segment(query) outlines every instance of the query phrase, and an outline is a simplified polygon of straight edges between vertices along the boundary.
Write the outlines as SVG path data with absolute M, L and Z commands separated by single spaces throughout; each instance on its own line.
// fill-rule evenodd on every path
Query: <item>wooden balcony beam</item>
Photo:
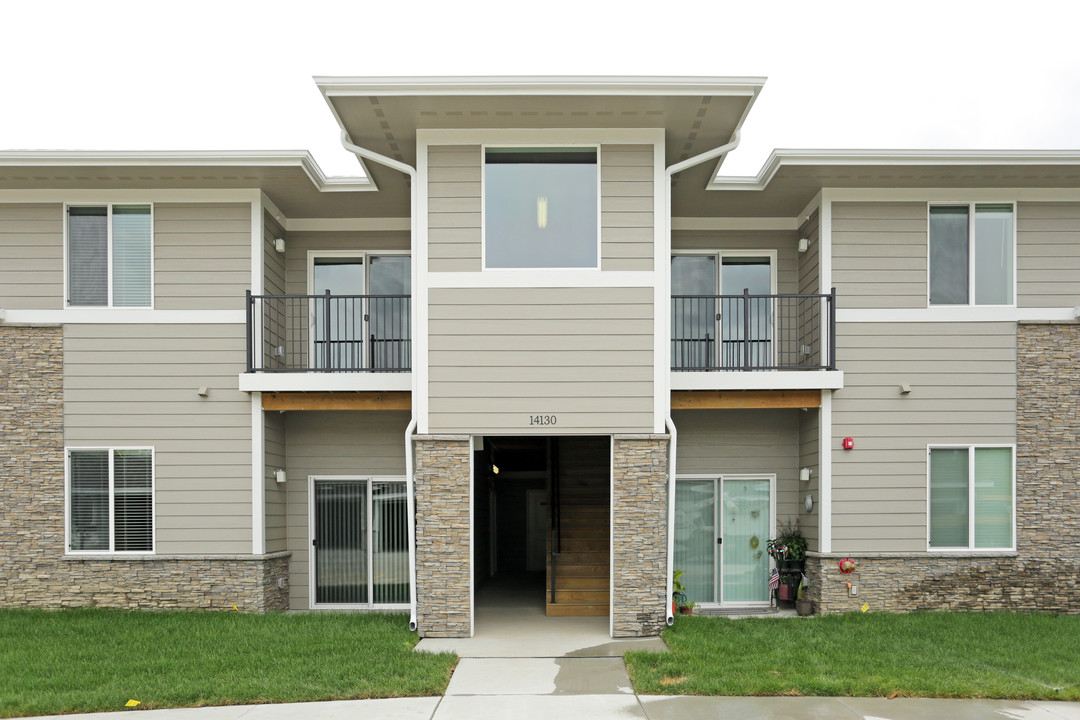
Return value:
M 697 409 L 762 409 L 785 408 L 818 408 L 821 404 L 821 390 L 729 390 L 671 391 L 671 410 Z
M 411 410 L 411 391 L 359 391 L 352 392 L 264 392 L 262 396 L 262 406 L 264 410 L 291 411 L 316 411 L 321 410 L 342 411 Z

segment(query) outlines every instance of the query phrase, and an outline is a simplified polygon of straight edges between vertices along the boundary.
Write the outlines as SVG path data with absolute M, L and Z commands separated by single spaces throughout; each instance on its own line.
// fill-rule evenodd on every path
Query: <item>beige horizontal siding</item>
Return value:
M 0 308 L 16 310 L 29 309 L 55 310 L 64 307 L 63 228 L 63 206 L 58 203 L 0 203 Z
M 813 496 L 815 503 L 820 502 L 820 442 L 819 438 L 820 420 L 820 411 L 814 408 L 798 412 L 799 452 L 798 468 L 809 467 L 812 471 L 809 482 L 800 481 L 795 502 L 800 512 L 805 512 L 801 503 L 802 497 L 808 493 Z M 807 539 L 811 550 L 818 550 L 820 513 L 812 511 L 812 515 L 804 516 L 801 523 L 804 535 Z
M 292 553 L 290 564 L 290 608 L 295 609 L 309 609 L 309 555 L 310 547 L 308 481 L 309 475 L 351 475 L 355 476 L 384 475 L 405 477 L 404 432 L 411 416 L 406 412 L 290 412 L 285 414 L 288 452 L 287 467 L 287 514 L 288 548 Z
M 428 239 L 429 271 L 434 272 L 465 272 L 480 271 L 482 267 L 482 204 L 481 187 L 483 171 L 482 151 L 480 146 L 434 146 L 428 148 Z
M 267 552 L 277 552 L 287 549 L 287 495 L 285 485 L 276 482 L 274 472 L 276 468 L 286 468 L 286 439 L 285 414 L 277 412 L 264 412 L 264 487 L 265 539 Z
M 819 263 L 820 257 L 820 212 L 815 210 L 808 219 L 800 228 L 798 234 L 799 238 L 805 238 L 809 240 L 807 252 L 798 255 L 798 292 L 802 294 L 815 294 L 821 292 L 820 287 Z
M 437 289 L 430 290 L 429 349 L 429 420 L 431 432 L 512 432 L 516 433 L 651 432 L 653 395 L 653 315 L 651 288 L 527 288 Z M 556 415 L 557 426 L 530 426 L 529 415 Z
M 835 393 L 833 404 L 833 435 L 837 443 L 833 453 L 833 547 L 836 552 L 921 551 L 926 549 L 927 444 L 1014 443 L 1016 435 L 1016 325 L 1005 323 L 842 323 L 837 338 L 838 367 L 845 372 L 845 387 Z M 839 450 L 840 438 L 854 437 L 855 450 Z M 911 394 L 900 395 L 899 384 L 910 384 Z
M 236 377 L 245 368 L 244 325 L 66 325 L 64 341 L 64 442 L 69 446 L 151 446 L 155 447 L 157 552 L 163 553 L 251 553 L 251 409 L 249 396 L 236 390 Z M 210 388 L 209 396 L 201 399 L 196 392 L 202 385 Z
M 774 249 L 777 253 L 777 292 L 782 293 L 799 293 L 799 263 L 797 249 L 798 234 L 793 231 L 673 231 L 672 236 L 672 248 L 676 251 L 703 251 L 736 250 L 769 251 Z M 743 289 L 722 288 L 724 294 L 741 294 Z
M 1080 203 L 1040 203 L 1022 202 L 1017 204 L 1017 293 L 1019 307 L 1074 307 L 1080 304 Z
M 694 410 L 690 411 L 673 411 L 672 415 L 678 434 L 676 457 L 677 475 L 696 474 L 772 474 L 777 475 L 777 519 L 780 524 L 797 517 L 800 508 L 798 491 L 799 425 L 798 410 Z M 800 520 L 805 525 L 807 516 Z
M 884 202 L 864 203 L 846 202 L 832 204 L 832 249 L 833 283 L 837 290 L 837 306 L 842 309 L 881 308 L 927 308 L 927 204 L 919 202 Z
M 155 203 L 154 208 L 154 285 L 155 309 L 171 310 L 243 309 L 245 293 L 251 286 L 251 205 L 246 203 Z M 205 253 L 208 248 L 213 248 L 213 259 L 209 259 Z
M 652 145 L 602 145 L 600 153 L 601 269 L 611 271 L 652 271 L 654 263 L 654 153 Z

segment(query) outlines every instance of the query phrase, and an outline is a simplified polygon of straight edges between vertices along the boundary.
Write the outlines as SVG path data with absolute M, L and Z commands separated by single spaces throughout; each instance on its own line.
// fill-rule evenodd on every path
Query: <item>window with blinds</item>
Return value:
M 152 211 L 150 205 L 105 205 L 101 206 L 73 206 L 68 208 L 68 305 L 73 306 L 102 307 L 150 307 L 152 303 Z
M 81 552 L 153 552 L 153 455 L 151 449 L 69 449 L 69 550 Z
M 410 599 L 407 533 L 406 484 L 400 481 L 345 477 L 313 477 L 312 546 L 314 601 L 316 605 L 359 605 L 378 606 L 407 604 Z
M 931 549 L 951 549 L 1000 550 L 1014 548 L 1014 474 L 1013 451 L 1011 447 L 941 447 L 929 449 L 929 545 Z

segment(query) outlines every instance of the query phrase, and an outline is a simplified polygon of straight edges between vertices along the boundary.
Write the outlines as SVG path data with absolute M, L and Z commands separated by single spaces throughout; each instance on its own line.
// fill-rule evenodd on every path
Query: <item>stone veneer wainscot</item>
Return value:
M 260 612 L 286 609 L 288 593 L 287 574 L 288 552 L 269 555 L 161 555 L 130 557 L 64 556 L 63 329 L 59 327 L 0 325 L 0 560 L 0 606 L 98 606 L 128 608 L 213 608 Z
M 1047 611 L 1080 613 L 1080 323 L 1019 323 L 1017 335 L 1016 553 L 994 554 L 879 553 L 851 554 L 859 569 L 848 577 L 839 573 L 838 561 L 846 555 L 809 553 L 807 571 L 812 580 L 808 594 L 819 612 L 832 613 L 858 610 L 865 602 L 871 611 L 963 610 L 980 611 Z M 858 583 L 858 596 L 849 596 L 845 583 Z

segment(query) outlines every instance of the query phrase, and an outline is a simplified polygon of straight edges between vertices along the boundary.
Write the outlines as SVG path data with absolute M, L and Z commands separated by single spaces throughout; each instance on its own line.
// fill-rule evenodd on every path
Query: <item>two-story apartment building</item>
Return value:
M 366 178 L 326 178 L 306 153 L 2 153 L 0 166 L 0 603 L 239 609 L 401 608 L 424 636 L 468 636 L 476 630 L 475 592 L 498 574 L 543 573 L 545 585 L 519 590 L 554 615 L 607 615 L 613 637 L 655 634 L 671 617 L 671 572 L 680 568 L 691 599 L 706 608 L 759 608 L 769 603 L 769 537 L 796 520 L 809 540 L 808 591 L 820 612 L 949 608 L 1079 610 L 1080 538 L 1080 155 L 1070 152 L 776 152 L 757 177 L 717 176 L 764 82 L 761 78 L 317 78 L 317 82 Z

